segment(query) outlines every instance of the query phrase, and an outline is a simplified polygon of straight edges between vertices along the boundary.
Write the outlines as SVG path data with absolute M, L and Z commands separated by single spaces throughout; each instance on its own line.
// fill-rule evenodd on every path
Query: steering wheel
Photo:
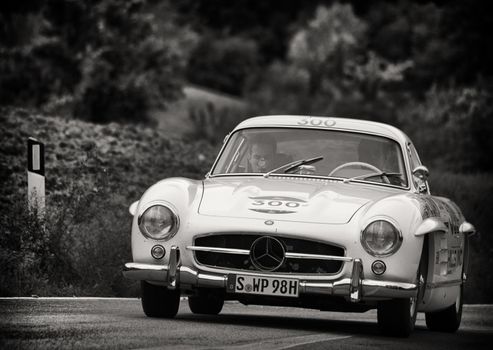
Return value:
M 349 162 L 342 164 L 338 166 L 330 172 L 328 176 L 332 176 L 337 172 L 344 168 L 348 167 L 357 166 L 364 167 L 375 172 L 376 173 L 381 173 L 382 171 L 375 166 L 365 162 L 359 162 L 355 161 L 357 162 Z

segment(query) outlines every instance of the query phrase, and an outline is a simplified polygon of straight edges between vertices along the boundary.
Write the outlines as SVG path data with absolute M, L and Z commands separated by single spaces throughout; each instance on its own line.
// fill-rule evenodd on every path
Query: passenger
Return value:
M 359 144 L 358 149 L 359 161 L 362 162 L 367 163 L 374 166 L 380 170 L 383 171 L 389 170 L 387 162 L 389 157 L 390 151 L 388 146 L 376 141 L 370 140 L 362 140 Z
M 396 161 L 396 155 L 391 144 L 368 140 L 362 140 L 358 147 L 359 161 L 372 165 L 382 172 L 389 173 L 389 175 L 381 178 L 385 183 L 390 183 L 396 185 L 402 185 L 403 181 L 402 176 L 397 174 L 392 175 L 391 173 L 399 173 Z M 374 178 L 375 181 L 378 178 Z

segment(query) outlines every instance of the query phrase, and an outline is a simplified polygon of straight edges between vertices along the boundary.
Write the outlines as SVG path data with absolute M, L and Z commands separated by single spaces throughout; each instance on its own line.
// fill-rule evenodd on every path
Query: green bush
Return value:
M 67 195 L 49 196 L 49 205 L 42 216 L 36 211 L 28 211 L 26 198 L 19 193 L 18 200 L 0 215 L 0 223 L 4 231 L 0 239 L 0 295 L 7 296 L 41 295 L 54 296 L 62 295 L 94 296 L 129 295 L 133 293 L 130 283 L 122 278 L 121 271 L 122 265 L 131 258 L 130 251 L 130 218 L 127 214 L 123 203 L 118 203 L 108 187 L 103 186 L 87 190 L 74 183 L 68 190 Z
M 0 135 L 3 147 L 0 151 L 0 176 L 3 185 L 0 189 L 0 226 L 2 230 L 0 237 L 0 295 L 6 296 L 45 295 L 66 295 L 123 296 L 136 295 L 137 284 L 123 278 L 121 271 L 124 263 L 131 261 L 130 240 L 131 217 L 128 212 L 128 206 L 140 197 L 149 186 L 165 177 L 180 176 L 194 178 L 202 178 L 211 166 L 217 150 L 206 143 L 180 141 L 153 129 L 113 123 L 102 125 L 37 115 L 21 110 L 12 111 L 0 110 Z M 26 150 L 26 140 L 30 135 L 45 143 L 46 189 L 46 215 L 42 220 L 27 211 L 27 189 L 25 164 Z

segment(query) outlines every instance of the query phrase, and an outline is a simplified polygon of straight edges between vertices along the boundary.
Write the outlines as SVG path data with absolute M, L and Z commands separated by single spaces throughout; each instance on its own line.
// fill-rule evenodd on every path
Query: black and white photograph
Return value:
M 0 7 L 0 349 L 396 349 L 490 349 L 493 342 L 493 234 L 489 218 L 493 210 L 493 5 L 487 0 L 174 0 L 1 0 Z

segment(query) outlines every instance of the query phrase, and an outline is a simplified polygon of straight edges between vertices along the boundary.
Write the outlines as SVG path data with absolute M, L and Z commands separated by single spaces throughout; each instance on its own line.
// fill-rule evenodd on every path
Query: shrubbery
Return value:
M 146 188 L 160 179 L 175 176 L 201 178 L 209 169 L 218 150 L 205 143 L 186 143 L 156 130 L 113 123 L 105 126 L 31 114 L 25 111 L 10 111 L 2 110 L 0 114 L 0 135 L 3 147 L 0 153 L 0 175 L 3 185 L 0 189 L 2 200 L 0 206 L 2 234 L 0 238 L 0 295 L 98 295 L 102 296 L 129 295 L 135 292 L 134 284 L 122 277 L 121 270 L 124 263 L 131 261 L 130 246 L 130 233 L 131 217 L 128 213 L 128 207 L 133 201 L 138 200 Z M 46 161 L 46 217 L 42 220 L 27 211 L 27 188 L 25 167 L 26 141 L 29 135 L 45 143 Z

